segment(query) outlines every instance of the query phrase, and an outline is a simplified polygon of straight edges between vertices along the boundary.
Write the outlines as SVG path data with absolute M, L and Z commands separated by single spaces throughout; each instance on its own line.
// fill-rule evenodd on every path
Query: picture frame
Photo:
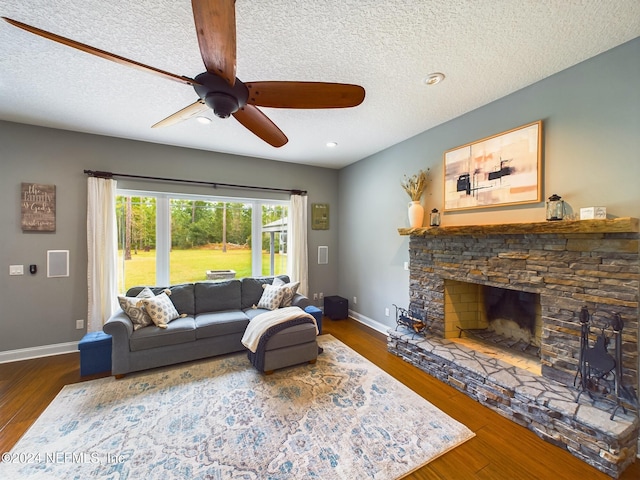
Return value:
M 444 154 L 444 212 L 541 202 L 542 132 L 542 121 L 540 120 L 448 150 Z
M 56 186 L 33 183 L 22 183 L 20 194 L 21 216 L 21 227 L 23 232 L 33 231 L 38 232 L 56 232 Z
M 329 230 L 329 204 L 321 204 L 315 203 L 311 205 L 312 221 L 312 230 Z

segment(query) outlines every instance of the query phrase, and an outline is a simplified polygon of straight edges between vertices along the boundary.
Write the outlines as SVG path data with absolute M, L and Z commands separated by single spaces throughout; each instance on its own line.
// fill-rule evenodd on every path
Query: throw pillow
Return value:
M 136 297 L 118 296 L 119 305 L 131 320 L 133 324 L 134 331 L 153 324 L 151 317 L 147 314 L 144 305 L 139 305 L 141 298 L 153 298 L 154 296 L 153 292 L 146 286 Z
M 177 311 L 169 296 L 171 292 L 167 289 L 153 298 L 145 298 L 139 301 L 145 307 L 147 312 L 155 325 L 161 328 L 167 328 L 168 323 L 177 318 L 186 316 L 186 314 L 180 315 Z
M 281 278 L 275 277 L 273 281 L 273 285 L 276 286 L 283 287 L 286 291 L 285 295 L 282 301 L 281 307 L 287 307 L 291 306 L 293 298 L 297 292 L 300 282 L 285 283 Z
M 279 308 L 286 293 L 283 287 L 274 286 L 269 284 L 265 284 L 263 293 L 257 306 L 257 308 L 262 308 L 270 310 L 274 310 Z

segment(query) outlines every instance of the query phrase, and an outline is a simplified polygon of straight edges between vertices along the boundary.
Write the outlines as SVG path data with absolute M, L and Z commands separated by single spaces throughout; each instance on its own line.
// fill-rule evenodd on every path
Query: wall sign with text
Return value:
M 21 188 L 21 226 L 23 231 L 31 231 L 56 232 L 56 189 L 55 185 L 46 185 L 31 183 L 22 183 Z
M 329 204 L 312 204 L 312 230 L 329 230 Z

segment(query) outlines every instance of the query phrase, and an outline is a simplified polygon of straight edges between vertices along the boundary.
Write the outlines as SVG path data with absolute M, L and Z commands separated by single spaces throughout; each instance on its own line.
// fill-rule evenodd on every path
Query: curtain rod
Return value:
M 293 189 L 286 189 L 254 186 L 242 185 L 194 180 L 175 179 L 160 177 L 125 174 L 100 171 L 84 170 L 84 173 L 89 176 L 100 178 L 114 178 L 112 177 L 128 178 L 177 183 L 208 186 L 215 188 L 231 188 L 273 192 L 288 193 L 295 195 L 306 195 L 308 191 Z

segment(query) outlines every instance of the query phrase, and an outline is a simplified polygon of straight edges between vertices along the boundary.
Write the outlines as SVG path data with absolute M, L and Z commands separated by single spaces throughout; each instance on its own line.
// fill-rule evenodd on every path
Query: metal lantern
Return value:
M 440 225 L 440 215 L 439 211 L 435 208 L 431 211 L 430 216 L 430 226 L 435 227 Z
M 565 211 L 565 204 L 561 197 L 556 194 L 552 194 L 546 203 L 546 221 L 552 221 L 563 220 Z

